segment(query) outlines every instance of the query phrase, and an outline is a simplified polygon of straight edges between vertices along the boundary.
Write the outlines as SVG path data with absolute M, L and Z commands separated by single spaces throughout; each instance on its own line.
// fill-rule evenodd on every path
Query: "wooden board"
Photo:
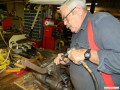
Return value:
M 33 76 L 32 77 L 32 73 L 28 73 L 26 74 L 25 74 L 21 77 L 15 80 L 14 83 L 16 85 L 24 90 L 36 90 L 37 87 L 35 86 L 34 81 L 35 80 Z M 38 88 L 37 90 L 39 90 Z

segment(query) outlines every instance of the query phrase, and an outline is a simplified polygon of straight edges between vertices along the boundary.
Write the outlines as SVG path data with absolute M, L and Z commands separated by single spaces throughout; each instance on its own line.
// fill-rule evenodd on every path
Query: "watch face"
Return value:
M 91 54 L 87 53 L 86 52 L 85 57 L 89 58 L 91 56 L 89 55 Z
M 85 59 L 89 59 L 91 57 L 90 50 L 89 48 L 84 54 Z

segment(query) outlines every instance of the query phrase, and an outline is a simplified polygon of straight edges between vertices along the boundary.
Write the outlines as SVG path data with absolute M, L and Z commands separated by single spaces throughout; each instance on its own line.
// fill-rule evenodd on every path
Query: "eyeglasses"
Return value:
M 67 19 L 67 17 L 71 14 L 69 13 L 73 12 L 76 7 L 72 9 L 62 20 L 65 21 L 63 20 Z

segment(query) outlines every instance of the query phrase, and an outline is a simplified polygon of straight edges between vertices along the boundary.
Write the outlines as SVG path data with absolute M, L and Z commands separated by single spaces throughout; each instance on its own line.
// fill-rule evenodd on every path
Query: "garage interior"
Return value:
M 59 52 L 60 53 L 65 53 L 70 47 L 71 36 L 72 34 L 69 29 L 66 28 L 63 23 L 59 12 L 59 8 L 61 4 L 65 2 L 65 0 L 0 0 L 0 90 L 54 90 L 74 90 L 74 88 L 70 81 L 68 67 L 69 69 L 69 65 L 59 65 L 57 66 L 52 62 Z M 87 4 L 87 8 L 89 12 L 93 13 L 100 12 L 108 12 L 120 20 L 120 0 L 86 0 Z

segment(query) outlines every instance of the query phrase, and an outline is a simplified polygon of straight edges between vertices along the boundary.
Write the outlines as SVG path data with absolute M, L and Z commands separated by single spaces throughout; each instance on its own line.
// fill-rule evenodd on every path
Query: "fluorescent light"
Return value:
M 55 5 L 53 4 L 58 5 L 64 4 L 63 3 L 67 0 L 29 0 L 30 3 L 39 4 L 50 4 Z
M 91 3 L 86 3 L 87 6 L 91 5 Z M 95 3 L 95 5 L 98 5 L 98 3 Z
M 63 3 L 67 0 L 29 0 L 30 3 L 39 4 L 50 4 L 55 5 L 53 4 L 58 5 L 64 4 Z M 91 5 L 91 3 L 86 3 L 86 5 Z M 98 5 L 98 3 L 95 3 L 95 5 Z

